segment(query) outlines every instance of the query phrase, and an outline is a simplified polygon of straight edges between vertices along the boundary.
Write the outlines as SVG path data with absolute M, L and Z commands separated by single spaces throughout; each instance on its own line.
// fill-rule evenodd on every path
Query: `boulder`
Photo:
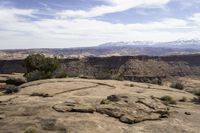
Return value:
M 97 112 L 102 114 L 106 114 L 111 117 L 117 118 L 120 121 L 124 123 L 130 124 L 137 123 L 142 121 L 151 120 L 158 120 L 162 118 L 165 118 L 169 116 L 169 110 L 167 106 L 163 104 L 160 100 L 153 98 L 139 97 L 124 95 L 113 95 L 108 97 L 106 97 L 108 98 L 102 101 L 107 101 L 106 103 L 104 102 L 100 102 L 104 104 L 102 104 L 98 105 L 96 109 Z
M 58 104 L 53 106 L 53 109 L 59 112 L 72 112 L 87 113 L 94 113 L 95 111 L 95 107 L 94 107 L 90 105 L 84 105 L 74 102 L 64 102 L 66 103 Z
M 111 95 L 101 101 L 100 104 L 92 105 L 86 104 L 82 104 L 75 102 L 67 102 L 59 104 L 53 106 L 53 109 L 59 112 L 69 112 L 88 113 L 92 113 L 96 112 L 101 114 L 105 114 L 111 117 L 118 119 L 120 122 L 130 124 L 138 123 L 143 121 L 152 120 L 158 120 L 162 118 L 165 118 L 169 116 L 169 110 L 167 106 L 165 105 L 158 99 L 153 98 L 149 97 L 139 97 L 128 95 Z

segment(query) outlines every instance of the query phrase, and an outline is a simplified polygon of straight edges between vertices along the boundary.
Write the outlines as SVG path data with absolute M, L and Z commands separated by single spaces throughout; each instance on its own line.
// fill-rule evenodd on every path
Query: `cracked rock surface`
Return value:
M 193 103 L 189 102 L 195 95 L 182 91 L 163 86 L 153 85 L 124 81 L 102 80 L 76 79 L 69 78 L 64 79 L 58 79 L 44 80 L 27 83 L 20 86 L 19 92 L 10 95 L 6 95 L 0 92 L 0 133 L 25 133 L 25 131 L 38 131 L 35 133 L 199 133 L 200 127 L 199 125 L 200 121 L 200 106 Z M 159 99 L 161 97 L 166 95 L 171 96 L 178 104 L 173 106 L 163 104 Z M 183 97 L 187 97 L 188 102 L 178 102 Z M 188 115 L 184 112 L 189 112 L 191 115 Z
M 117 118 L 121 122 L 131 124 L 138 123 L 143 121 L 152 120 L 158 120 L 162 118 L 167 118 L 169 115 L 169 108 L 160 101 L 160 100 L 153 98 L 137 97 L 129 95 L 112 95 L 107 97 L 107 99 L 101 101 L 101 103 L 96 105 L 85 105 L 74 102 L 67 102 L 57 105 L 56 105 L 52 108 L 59 112 L 71 112 L 88 113 L 92 113 L 96 112 L 101 114 L 105 114 L 111 117 Z

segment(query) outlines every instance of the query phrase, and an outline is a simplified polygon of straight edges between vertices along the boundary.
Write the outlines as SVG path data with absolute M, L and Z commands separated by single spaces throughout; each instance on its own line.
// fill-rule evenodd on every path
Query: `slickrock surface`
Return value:
M 19 92 L 11 95 L 6 95 L 0 92 L 0 133 L 23 133 L 31 130 L 40 133 L 118 133 L 199 133 L 200 127 L 199 125 L 200 121 L 200 105 L 190 102 L 195 96 L 189 93 L 163 86 L 124 81 L 104 80 L 97 80 L 75 79 L 69 78 L 67 79 L 58 79 L 44 80 L 27 83 L 20 86 Z M 159 98 L 166 95 L 170 96 L 177 101 L 177 105 L 165 105 Z M 187 98 L 187 102 L 179 102 L 183 97 Z

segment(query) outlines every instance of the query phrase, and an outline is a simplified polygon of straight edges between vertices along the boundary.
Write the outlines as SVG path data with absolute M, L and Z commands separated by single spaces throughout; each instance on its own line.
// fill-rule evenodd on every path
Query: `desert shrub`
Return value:
M 130 87 L 134 87 L 134 84 L 130 84 Z
M 75 72 L 69 72 L 65 75 L 67 75 L 67 77 L 79 77 L 79 74 Z
M 54 73 L 54 77 L 57 78 L 66 78 L 67 76 L 66 72 L 63 70 L 61 69 L 59 70 Z
M 53 78 L 54 76 L 55 71 L 59 69 L 60 67 L 60 63 L 59 61 L 56 57 L 52 58 L 43 56 L 45 55 L 39 54 L 33 54 L 35 55 L 30 55 L 26 58 L 24 62 L 25 62 L 26 70 L 27 68 L 27 73 L 25 74 L 25 78 L 26 77 L 28 81 L 32 81 L 42 79 L 46 79 Z
M 123 81 L 123 77 L 119 74 L 114 74 L 116 75 L 112 75 L 112 79 L 114 80 Z
M 28 82 L 38 80 L 42 78 L 42 75 L 40 71 L 36 70 L 34 71 L 28 73 L 27 72 L 25 76 Z
M 39 54 L 35 54 L 33 55 L 29 55 L 25 60 L 25 65 L 27 69 L 27 72 L 31 72 L 37 70 L 47 72 L 53 72 L 58 68 L 59 64 L 59 62 L 57 58 L 56 57 L 52 58 L 43 56 L 45 55 Z
M 21 85 L 25 83 L 26 83 L 26 79 L 23 77 L 10 77 L 6 80 L 6 84 L 9 84 L 17 86 Z
M 200 96 L 200 88 L 199 90 L 195 90 L 193 93 L 197 96 Z
M 160 98 L 161 102 L 162 100 L 164 104 L 167 105 L 172 104 L 176 104 L 176 101 L 170 96 L 164 96 Z
M 162 85 L 163 83 L 162 84 L 162 79 L 154 79 L 149 82 L 152 84 Z
M 5 87 L 5 89 L 4 93 L 6 94 L 10 94 L 17 93 L 19 91 L 18 87 L 17 87 L 13 85 L 9 85 Z
M 195 96 L 196 94 L 197 98 L 196 97 L 192 99 L 194 100 L 191 100 L 197 104 L 200 104 L 200 89 L 199 89 L 197 90 L 196 90 L 193 92 Z
M 172 88 L 179 89 L 179 90 L 183 90 L 184 89 L 184 85 L 180 82 L 177 82 L 173 83 L 169 86 Z
M 28 127 L 30 128 L 26 128 L 24 132 L 25 133 L 38 133 L 37 129 L 33 127 Z
M 95 78 L 98 79 L 102 80 L 106 79 L 110 79 L 110 74 L 105 72 L 98 72 L 100 73 L 96 73 Z
M 125 84 L 125 86 L 132 87 L 136 86 L 133 84 Z
M 196 99 L 196 97 L 192 99 L 192 103 L 193 102 L 197 104 L 200 104 L 200 97 L 199 95 Z

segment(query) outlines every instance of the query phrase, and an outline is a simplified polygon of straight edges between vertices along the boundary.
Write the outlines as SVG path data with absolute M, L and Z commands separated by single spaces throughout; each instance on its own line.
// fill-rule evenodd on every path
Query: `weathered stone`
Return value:
M 119 120 L 124 123 L 131 124 L 135 123 L 134 122 L 134 120 L 133 119 L 128 117 L 127 115 L 122 115 L 124 116 L 121 116 Z
M 185 112 L 186 115 L 191 115 L 191 113 L 189 112 Z
M 120 97 L 116 95 L 110 95 L 112 96 L 108 96 L 107 99 L 113 102 L 117 102 L 120 101 Z
M 124 95 L 112 95 L 107 97 L 107 99 L 102 100 L 100 104 L 95 106 L 97 107 L 96 108 L 90 105 L 78 104 L 80 103 L 73 102 L 69 102 L 57 105 L 53 107 L 56 111 L 61 112 L 71 112 L 88 113 L 92 113 L 96 111 L 97 112 L 101 114 L 105 114 L 111 117 L 117 118 L 120 121 L 124 123 L 130 124 L 137 123 L 142 121 L 151 120 L 157 120 L 161 118 L 165 118 L 169 116 L 169 114 L 168 107 L 161 102 L 160 100 L 153 98 L 139 97 Z
M 112 106 L 113 105 L 102 105 L 104 106 L 100 105 L 102 106 L 98 106 L 96 109 L 97 112 L 102 114 L 106 114 L 111 117 L 118 118 L 120 118 L 122 114 L 121 114 L 120 110 L 121 112 L 120 108 Z
M 95 112 L 95 108 L 91 106 L 81 105 L 77 105 L 79 106 L 72 107 L 70 111 L 70 112 L 74 112 L 87 113 L 94 113 Z
M 108 98 L 104 100 L 102 100 L 107 102 L 107 104 L 101 104 L 98 106 L 97 107 L 97 112 L 102 114 L 106 114 L 111 117 L 118 118 L 121 122 L 129 124 L 137 123 L 142 121 L 151 120 L 156 120 L 161 118 L 165 118 L 169 116 L 169 110 L 167 106 L 157 99 L 138 97 L 131 96 L 125 95 L 121 95 L 113 96 L 113 95 L 109 97 Z
M 91 113 L 95 112 L 96 109 L 94 109 L 96 108 L 89 105 L 82 105 L 78 103 L 64 102 L 66 103 L 55 105 L 54 104 L 53 109 L 59 112 L 74 112 L 87 113 Z

